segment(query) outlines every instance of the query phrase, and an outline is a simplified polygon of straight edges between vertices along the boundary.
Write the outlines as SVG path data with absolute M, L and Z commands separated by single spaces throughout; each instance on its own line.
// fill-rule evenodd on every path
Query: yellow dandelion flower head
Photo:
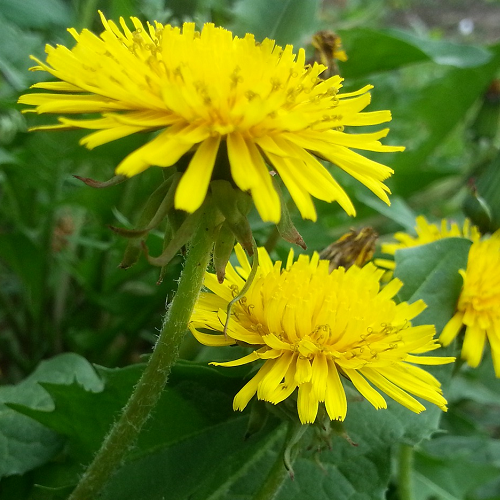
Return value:
M 347 172 L 388 203 L 389 188 L 382 182 L 391 175 L 392 169 L 362 156 L 351 149 L 374 151 L 400 151 L 405 148 L 382 145 L 379 140 L 387 135 L 388 129 L 370 133 L 353 134 L 344 132 L 344 127 L 382 124 L 392 119 L 389 111 L 362 112 L 370 102 L 370 85 L 352 93 L 340 93 L 342 78 L 335 76 L 322 81 L 320 75 L 327 68 L 320 64 L 307 65 L 303 48 L 294 54 L 291 44 L 283 48 L 268 38 L 258 44 L 251 33 L 240 39 L 228 31 L 207 22 L 199 33 L 193 23 L 185 23 L 181 28 L 157 23 L 144 25 L 136 18 L 131 18 L 133 30 L 121 18 L 119 25 L 101 15 L 104 31 L 99 37 L 87 30 L 68 30 L 77 42 L 71 50 L 63 46 L 46 46 L 46 63 L 34 58 L 38 65 L 31 69 L 51 73 L 58 81 L 37 83 L 32 87 L 50 91 L 23 95 L 18 102 L 35 107 L 28 110 L 38 113 L 69 114 L 95 113 L 101 116 L 92 119 L 59 118 L 60 124 L 38 127 L 45 130 L 64 129 L 88 129 L 94 131 L 80 141 L 89 149 L 140 131 L 158 131 L 156 136 L 123 159 L 116 169 L 117 174 L 133 176 L 152 166 L 171 167 L 186 154 L 188 163 L 175 195 L 175 207 L 192 213 L 202 204 L 212 178 L 231 178 L 238 188 L 250 193 L 263 220 L 277 222 L 280 218 L 280 201 L 271 179 L 269 168 L 279 174 L 304 218 L 316 220 L 316 213 L 311 196 L 328 202 L 337 201 L 348 214 L 355 215 L 355 209 L 347 194 L 318 159 L 328 160 Z M 220 156 L 221 171 L 213 168 Z
M 456 313 L 444 328 L 439 340 L 446 346 L 457 336 L 463 325 L 466 329 L 461 354 L 462 358 L 472 367 L 477 367 L 481 361 L 487 337 L 490 344 L 496 376 L 500 379 L 500 231 L 496 231 L 491 237 L 472 244 L 469 253 L 466 271 L 460 270 L 463 280 L 463 287 L 458 302 Z
M 280 262 L 273 263 L 265 250 L 260 247 L 258 272 L 246 295 L 236 303 L 228 323 L 227 336 L 214 332 L 222 332 L 227 318 L 227 305 L 244 285 L 251 269 L 241 246 L 235 248 L 241 267 L 234 268 L 229 264 L 226 271 L 226 280 L 220 285 L 214 275 L 206 273 L 205 285 L 211 292 L 202 293 L 196 305 L 190 324 L 190 330 L 201 343 L 212 347 L 235 344 L 250 345 L 254 351 L 240 359 L 223 363 L 212 363 L 222 366 L 235 366 L 261 360 L 265 363 L 234 398 L 234 409 L 243 410 L 255 394 L 262 400 L 277 404 L 289 397 L 298 387 L 297 404 L 299 417 L 302 423 L 312 423 L 316 418 L 319 404 L 323 402 L 331 420 L 344 420 L 347 410 L 346 394 L 340 375 L 350 380 L 356 389 L 376 408 L 386 408 L 386 402 L 379 390 L 416 413 L 426 409 L 413 395 L 433 403 L 445 410 L 447 406 L 438 381 L 418 364 L 429 365 L 453 362 L 453 358 L 420 355 L 440 347 L 434 338 L 435 330 L 433 325 L 412 326 L 410 321 L 426 307 L 423 301 L 396 304 L 393 298 L 403 284 L 395 278 L 381 290 L 379 280 L 384 271 L 370 263 L 363 267 L 339 268 L 329 273 L 329 261 L 319 259 L 316 253 L 310 258 L 302 254 L 294 263 L 292 250 L 285 265 Z
M 415 225 L 416 237 L 404 232 L 398 232 L 394 234 L 394 238 L 398 241 L 395 243 L 388 243 L 382 244 L 382 252 L 386 254 L 394 255 L 396 250 L 423 245 L 445 238 L 458 237 L 469 239 L 474 242 L 479 241 L 481 235 L 479 229 L 475 226 L 470 224 L 470 220 L 466 218 L 462 228 L 455 222 L 451 222 L 446 219 L 442 219 L 440 226 L 434 223 L 429 223 L 424 216 L 417 216 Z M 394 269 L 395 265 L 394 261 L 383 259 L 377 259 L 376 263 L 381 267 L 389 269 Z

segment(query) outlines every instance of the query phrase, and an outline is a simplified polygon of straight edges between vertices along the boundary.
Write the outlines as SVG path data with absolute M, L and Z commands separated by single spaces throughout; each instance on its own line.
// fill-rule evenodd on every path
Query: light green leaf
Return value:
M 254 34 L 257 41 L 261 41 L 267 37 L 275 40 L 280 45 L 292 44 L 296 46 L 302 46 L 318 29 L 317 15 L 321 2 L 317 0 L 274 0 L 270 2 L 266 0 L 254 0 L 250 2 L 246 0 L 238 0 L 235 4 L 233 12 L 235 18 L 234 23 L 230 28 L 237 36 L 244 36 L 246 32 Z
M 15 386 L 3 386 L 0 390 L 0 477 L 23 473 L 43 464 L 52 458 L 62 447 L 64 440 L 57 434 L 34 420 L 23 415 L 12 409 L 10 405 L 26 405 L 44 412 L 53 410 L 54 404 L 47 392 L 40 386 L 40 382 L 52 382 L 62 384 L 77 380 L 90 390 L 95 390 L 100 387 L 98 378 L 90 364 L 83 358 L 74 354 L 64 354 L 42 363 L 27 379 Z
M 412 231 L 415 226 L 415 221 L 416 215 L 415 213 L 404 200 L 403 198 L 396 196 L 391 196 L 391 205 L 389 206 L 374 196 L 370 193 L 363 192 L 359 191 L 356 197 L 366 205 L 372 208 L 381 214 L 397 223 L 408 231 Z
M 406 31 L 394 29 L 388 29 L 384 31 L 395 38 L 406 42 L 419 49 L 430 59 L 439 64 L 444 65 L 453 66 L 459 68 L 470 68 L 483 65 L 489 62 L 492 57 L 492 53 L 486 48 L 469 44 L 460 44 L 445 40 L 424 39 Z
M 29 58 L 30 53 L 37 52 L 42 42 L 41 37 L 35 34 L 23 31 L 14 23 L 5 17 L 2 3 L 7 0 L 0 0 L 0 29 L 2 33 L 2 42 L 0 45 L 0 70 L 3 78 L 17 91 L 25 90 L 33 78 L 28 72 L 28 69 L 32 64 Z M 25 2 L 15 2 L 19 5 L 23 5 Z
M 464 68 L 484 65 L 491 59 L 492 55 L 486 48 L 458 44 L 446 41 L 424 39 L 403 31 L 394 29 L 377 30 L 369 29 L 352 29 L 347 31 L 339 30 L 343 44 L 349 58 L 347 62 L 341 64 L 341 74 L 348 78 L 360 77 L 373 73 L 392 70 L 404 66 L 429 61 L 433 61 L 438 64 Z
M 67 28 L 70 21 L 70 14 L 66 3 L 61 0 L 24 0 L 21 2 L 14 0 L 0 0 L 0 12 L 12 23 L 25 28 L 48 28 L 56 25 Z
M 485 91 L 496 74 L 500 61 L 500 44 L 489 48 L 494 55 L 491 61 L 484 65 L 472 68 L 452 68 L 429 80 L 422 88 L 410 90 L 406 98 L 403 93 L 400 100 L 390 106 L 395 120 L 391 127 L 394 133 L 399 135 L 399 141 L 407 147 L 406 151 L 390 158 L 378 156 L 378 161 L 384 162 L 385 158 L 396 173 L 391 180 L 391 186 L 395 192 L 405 197 L 412 193 L 419 192 L 431 182 L 450 174 L 449 169 L 438 170 L 427 167 L 429 156 L 443 143 L 458 124 L 462 123 L 471 108 Z M 460 96 L 455 92 L 460 88 Z

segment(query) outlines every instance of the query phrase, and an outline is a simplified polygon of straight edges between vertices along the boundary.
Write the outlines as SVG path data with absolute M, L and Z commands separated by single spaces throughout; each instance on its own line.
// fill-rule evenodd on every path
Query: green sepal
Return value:
M 166 219 L 167 221 L 166 227 L 164 232 L 162 252 L 164 252 L 173 239 L 175 235 L 186 219 L 188 214 L 181 210 L 172 209 L 168 214 Z M 157 282 L 158 285 L 162 283 L 168 267 L 168 264 L 161 267 L 159 275 Z M 185 255 L 186 251 L 185 244 L 180 248 L 182 255 Z
M 139 239 L 131 239 L 127 245 L 121 261 L 118 267 L 123 269 L 127 269 L 134 265 L 138 260 L 142 252 L 141 244 Z
M 225 275 L 225 269 L 235 244 L 235 236 L 229 224 L 225 220 L 220 227 L 214 247 L 213 260 L 216 273 L 219 283 L 223 283 Z
M 500 193 L 500 151 L 496 155 L 477 176 L 472 189 L 477 191 L 473 194 L 477 198 L 477 202 L 481 205 L 479 208 L 484 211 L 490 211 L 490 222 L 487 228 L 480 228 L 482 232 L 493 232 L 500 228 L 500 196 L 497 194 Z M 477 225 L 471 214 L 470 216 Z
M 253 207 L 253 199 L 249 194 L 238 189 L 235 190 L 236 202 L 239 211 L 242 215 L 247 216 L 250 212 Z
M 295 473 L 292 466 L 294 462 L 301 450 L 301 439 L 309 428 L 309 424 L 289 423 L 289 431 L 286 438 L 283 456 L 283 461 L 285 468 L 286 468 L 291 479 L 294 479 Z
M 223 180 L 216 180 L 211 182 L 210 186 L 214 201 L 217 207 L 225 218 L 227 223 L 237 240 L 245 250 L 250 257 L 253 253 L 253 248 L 252 244 L 253 238 L 250 225 L 246 216 L 251 208 L 252 204 L 251 197 L 247 194 L 232 185 L 229 181 Z
M 145 235 L 150 231 L 158 226 L 165 218 L 168 213 L 173 209 L 175 192 L 177 186 L 181 176 L 178 172 L 167 178 L 149 197 L 138 221 L 138 229 L 119 228 L 114 226 L 107 226 L 112 230 L 122 236 L 129 238 L 139 238 Z
M 129 177 L 122 175 L 118 175 L 113 177 L 107 181 L 102 182 L 89 178 L 73 175 L 77 179 L 83 182 L 87 185 L 91 187 L 100 189 L 117 185 L 126 181 Z
M 489 232 L 492 222 L 492 213 L 490 208 L 484 198 L 479 195 L 475 186 L 474 186 L 471 191 L 464 200 L 463 207 L 464 212 L 479 229 L 483 233 Z
M 150 195 L 142 212 L 139 218 L 137 226 L 144 229 L 131 230 L 109 226 L 112 230 L 121 235 L 130 238 L 119 266 L 120 268 L 127 269 L 134 265 L 138 260 L 142 252 L 141 241 L 143 236 L 147 235 L 150 230 L 156 227 L 165 217 L 168 214 L 170 203 L 174 196 L 176 187 L 181 175 L 176 173 L 169 177 Z
M 142 244 L 144 249 L 149 263 L 156 266 L 163 267 L 167 265 L 181 248 L 188 243 L 197 227 L 202 213 L 201 208 L 191 214 L 189 214 L 170 240 L 168 244 L 159 257 L 151 257 L 148 252 L 146 245 Z
M 287 242 L 298 245 L 305 250 L 307 249 L 306 243 L 292 222 L 286 202 L 283 198 L 280 187 L 277 181 L 273 177 L 273 184 L 279 196 L 281 208 L 281 215 L 279 223 L 276 226 L 281 237 Z

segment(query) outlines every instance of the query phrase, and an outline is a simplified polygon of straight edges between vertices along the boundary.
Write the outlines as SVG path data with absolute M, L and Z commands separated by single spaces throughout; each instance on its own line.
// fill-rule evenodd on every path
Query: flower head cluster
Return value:
M 395 278 L 381 290 L 379 281 L 383 272 L 370 263 L 362 268 L 353 266 L 347 270 L 341 267 L 329 273 L 329 261 L 323 260 L 315 253 L 312 258 L 302 255 L 294 263 L 292 250 L 285 265 L 280 262 L 273 263 L 265 250 L 259 248 L 259 267 L 255 278 L 244 297 L 237 302 L 229 319 L 226 336 L 214 332 L 222 332 L 227 319 L 227 305 L 243 287 L 250 272 L 250 266 L 243 250 L 237 246 L 236 251 L 241 267 L 235 269 L 228 263 L 225 280 L 221 285 L 213 274 L 206 273 L 205 286 L 214 293 L 202 293 L 196 305 L 190 324 L 191 333 L 202 343 L 209 346 L 223 346 L 237 343 L 251 346 L 253 352 L 240 359 L 223 363 L 212 363 L 222 366 L 236 366 L 261 360 L 265 362 L 253 377 L 234 398 L 234 408 L 242 411 L 255 394 L 262 400 L 277 404 L 289 397 L 298 389 L 297 400 L 298 414 L 302 423 L 311 423 L 316 419 L 319 403 L 324 403 L 331 420 L 344 420 L 347 410 L 347 400 L 341 376 L 349 379 L 357 390 L 376 408 L 386 408 L 386 402 L 380 391 L 416 413 L 426 409 L 413 395 L 428 401 L 446 411 L 446 401 L 442 395 L 439 382 L 426 371 L 415 365 L 432 365 L 452 362 L 454 358 L 421 355 L 440 347 L 434 338 L 435 330 L 432 325 L 412 326 L 410 321 L 426 307 L 423 301 L 396 304 L 393 298 L 403 284 Z
M 446 219 L 442 219 L 440 227 L 436 224 L 428 222 L 423 215 L 416 218 L 416 237 L 403 232 L 398 232 L 394 234 L 394 238 L 398 241 L 395 243 L 386 243 L 382 245 L 382 252 L 393 256 L 398 249 L 418 246 L 430 243 L 445 238 L 456 237 L 467 238 L 474 242 L 479 241 L 481 235 L 477 227 L 470 224 L 470 219 L 465 219 L 462 229 L 453 221 L 450 225 Z M 393 260 L 377 259 L 376 263 L 381 267 L 394 270 L 395 264 Z
M 481 361 L 487 337 L 490 344 L 496 376 L 500 378 L 500 230 L 490 237 L 478 242 L 474 242 L 470 248 L 466 270 L 459 270 L 464 280 L 457 307 L 457 312 L 444 328 L 439 340 L 447 346 L 458 334 L 462 326 L 466 327 L 465 335 L 461 353 L 462 358 L 466 360 L 471 367 L 477 367 Z
M 131 177 L 153 166 L 172 167 L 185 155 L 188 161 L 175 194 L 175 207 L 192 213 L 202 205 L 212 179 L 231 179 L 240 190 L 250 193 L 263 220 L 277 222 L 280 218 L 280 200 L 271 178 L 269 168 L 278 173 L 304 218 L 317 219 L 311 196 L 328 202 L 337 201 L 348 214 L 355 215 L 355 208 L 346 193 L 318 159 L 330 161 L 361 182 L 388 204 L 388 190 L 383 181 L 393 173 L 389 167 L 363 157 L 351 149 L 374 151 L 400 151 L 405 148 L 382 145 L 379 140 L 387 135 L 388 129 L 370 133 L 350 134 L 343 127 L 375 125 L 390 121 L 390 111 L 363 112 L 370 102 L 369 85 L 352 93 L 340 93 L 342 78 L 336 75 L 322 81 L 321 74 L 326 68 L 321 64 L 306 65 L 304 49 L 294 55 L 292 46 L 279 47 L 269 38 L 258 44 L 250 33 L 240 39 L 227 30 L 206 23 L 199 33 L 193 23 L 185 23 L 182 28 L 157 23 L 144 25 L 134 17 L 132 31 L 122 18 L 119 26 L 101 14 L 104 31 L 99 37 L 88 31 L 68 30 L 77 42 L 73 48 L 46 46 L 47 60 L 31 69 L 49 72 L 58 81 L 37 83 L 34 87 L 49 92 L 24 94 L 18 102 L 34 107 L 33 112 L 72 115 L 91 113 L 99 116 L 85 119 L 60 117 L 59 124 L 37 127 L 44 130 L 67 129 L 84 129 L 94 131 L 80 141 L 89 149 L 141 131 L 158 131 L 155 137 L 124 158 L 115 173 Z

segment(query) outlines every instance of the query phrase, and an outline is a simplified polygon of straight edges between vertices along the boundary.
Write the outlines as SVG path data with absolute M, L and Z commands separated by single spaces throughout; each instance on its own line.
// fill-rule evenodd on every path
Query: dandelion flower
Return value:
M 403 232 L 398 232 L 393 235 L 398 243 L 388 243 L 382 244 L 382 253 L 395 255 L 396 250 L 423 245 L 445 238 L 458 237 L 469 239 L 473 242 L 479 241 L 481 235 L 478 228 L 470 223 L 470 219 L 465 219 L 462 229 L 453 221 L 449 228 L 449 223 L 446 219 L 442 219 L 440 227 L 436 224 L 428 222 L 423 215 L 416 218 L 416 224 L 415 228 L 417 235 L 416 237 Z M 377 259 L 376 264 L 387 269 L 395 269 L 395 262 L 391 260 L 381 259 Z
M 496 376 L 500 379 L 500 231 L 496 231 L 490 238 L 474 243 L 470 248 L 466 270 L 460 270 L 463 280 L 463 287 L 458 302 L 456 313 L 444 328 L 439 340 L 445 345 L 450 344 L 460 331 L 462 326 L 466 327 L 461 356 L 472 367 L 477 367 L 481 361 L 487 337 L 490 344 Z
M 304 218 L 316 220 L 316 213 L 311 196 L 328 202 L 337 201 L 349 215 L 355 215 L 355 209 L 347 194 L 318 159 L 324 159 L 339 167 L 366 186 L 387 203 L 389 190 L 383 182 L 393 171 L 388 167 L 360 155 L 352 149 L 382 152 L 401 151 L 405 148 L 382 145 L 379 140 L 387 135 L 389 129 L 357 134 L 345 133 L 343 127 L 377 125 L 391 120 L 390 111 L 363 112 L 370 102 L 370 85 L 349 93 L 340 93 L 342 78 L 336 75 L 322 81 L 320 75 L 327 68 L 321 64 L 306 65 L 304 49 L 294 55 L 292 46 L 281 47 L 269 38 L 258 44 L 251 33 L 242 38 L 234 37 L 231 32 L 208 23 L 198 33 L 193 23 L 185 23 L 182 28 L 157 23 L 144 25 L 135 17 L 132 31 L 122 18 L 119 26 L 101 14 L 104 31 L 99 37 L 87 30 L 68 30 L 77 42 L 73 48 L 46 46 L 46 63 L 34 58 L 38 65 L 31 69 L 49 72 L 58 81 L 37 83 L 32 87 L 49 92 L 22 95 L 18 102 L 35 107 L 28 110 L 38 113 L 75 114 L 94 113 L 97 117 L 82 119 L 59 117 L 59 124 L 36 127 L 44 130 L 67 129 L 86 129 L 94 131 L 82 139 L 81 143 L 90 149 L 137 132 L 157 131 L 156 136 L 123 159 L 116 169 L 117 174 L 133 176 L 152 166 L 172 167 L 186 154 L 188 164 L 175 194 L 175 207 L 192 213 L 201 206 L 212 179 L 231 179 L 240 190 L 250 193 L 263 220 L 277 222 L 280 218 L 280 199 L 273 185 L 269 169 L 278 173 Z
M 246 295 L 234 305 L 228 324 L 227 335 L 214 333 L 223 331 L 228 303 L 242 289 L 250 272 L 250 266 L 241 247 L 235 247 L 241 267 L 235 268 L 228 264 L 225 283 L 219 284 L 214 274 L 206 273 L 205 286 L 214 293 L 203 292 L 198 300 L 190 324 L 191 333 L 202 343 L 209 346 L 238 344 L 252 346 L 252 352 L 240 359 L 215 364 L 221 366 L 236 366 L 260 360 L 265 362 L 255 375 L 234 397 L 234 410 L 243 410 L 255 394 L 262 400 L 277 404 L 290 397 L 298 387 L 297 402 L 298 412 L 301 423 L 312 423 L 316 419 L 319 403 L 324 403 L 331 420 L 344 420 L 347 410 L 347 400 L 341 376 L 350 379 L 355 388 L 377 409 L 387 407 L 382 392 L 417 414 L 426 409 L 414 396 L 424 399 L 446 411 L 446 402 L 437 379 L 417 365 L 434 365 L 452 362 L 455 358 L 421 355 L 440 347 L 434 338 L 435 330 L 433 325 L 412 326 L 410 321 L 426 307 L 423 301 L 396 304 L 393 298 L 403 284 L 396 278 L 381 290 L 379 280 L 384 271 L 369 263 L 362 268 L 353 266 L 347 270 L 341 267 L 329 273 L 329 262 L 314 254 L 312 258 L 302 255 L 294 262 L 292 250 L 283 269 L 281 261 L 273 264 L 265 249 L 259 248 L 259 266 L 257 274 Z

